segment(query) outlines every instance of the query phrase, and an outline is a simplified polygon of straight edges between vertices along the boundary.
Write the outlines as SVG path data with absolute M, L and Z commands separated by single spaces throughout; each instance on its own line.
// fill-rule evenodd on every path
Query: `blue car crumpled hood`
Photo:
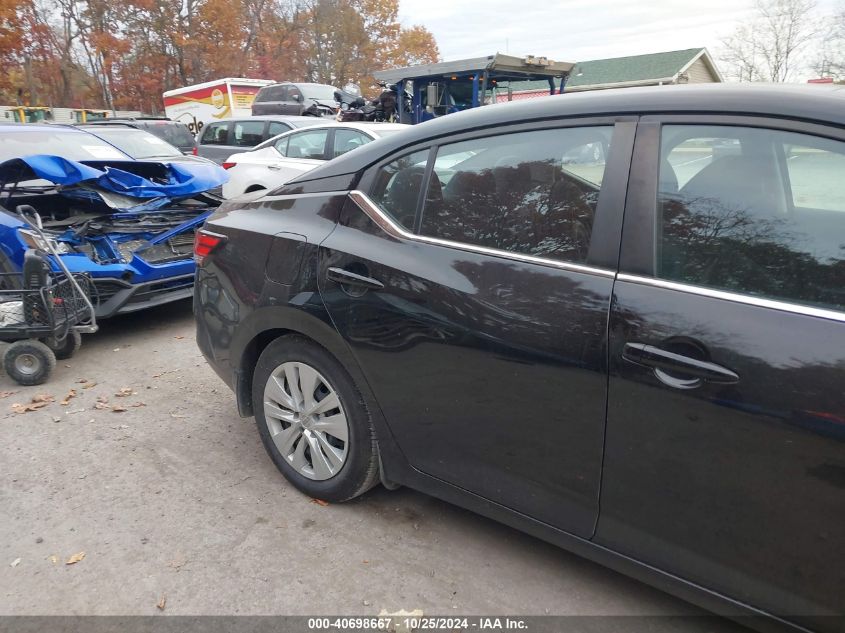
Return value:
M 33 155 L 13 159 L 0 163 L 0 183 L 42 179 L 64 187 L 77 186 L 104 190 L 133 198 L 147 199 L 152 198 L 183 199 L 218 187 L 227 181 L 229 177 L 226 171 L 217 165 L 196 163 L 177 163 L 134 161 L 91 161 L 79 162 L 52 155 Z

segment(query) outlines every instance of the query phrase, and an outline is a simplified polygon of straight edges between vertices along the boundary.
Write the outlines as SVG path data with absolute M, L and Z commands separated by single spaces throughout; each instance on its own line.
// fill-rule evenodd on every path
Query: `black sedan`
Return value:
M 213 367 L 235 393 L 241 415 L 255 416 L 266 450 L 283 475 L 306 495 L 332 501 L 349 500 L 377 484 L 407 485 L 488 515 L 727 615 L 761 615 L 769 625 L 845 631 L 845 91 L 741 86 L 685 86 L 564 95 L 473 110 L 414 127 L 333 160 L 266 196 L 229 201 L 213 214 L 197 237 L 195 304 L 199 346 Z

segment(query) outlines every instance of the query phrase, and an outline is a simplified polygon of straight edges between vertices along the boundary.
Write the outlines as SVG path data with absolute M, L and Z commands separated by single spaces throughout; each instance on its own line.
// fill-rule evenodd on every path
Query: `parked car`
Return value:
M 228 119 L 207 124 L 197 138 L 196 154 L 212 160 L 221 165 L 232 153 L 251 148 L 269 139 L 287 131 L 320 123 L 321 121 L 313 117 L 285 116 L 255 116 L 242 119 Z
M 254 415 L 267 453 L 287 480 L 308 496 L 338 503 L 356 497 L 378 482 L 407 485 L 488 515 L 721 613 L 763 615 L 782 625 L 840 632 L 845 612 L 845 504 L 845 90 L 715 85 L 631 89 L 564 95 L 476 109 L 425 123 L 324 164 L 283 186 L 274 197 L 225 201 L 197 235 L 195 305 L 199 345 L 212 367 L 235 392 L 241 416 Z M 737 152 L 706 154 L 731 143 Z
M 132 158 L 139 160 L 159 160 L 163 162 L 185 162 L 213 164 L 209 159 L 184 153 L 178 148 L 163 139 L 144 130 L 120 123 L 113 123 L 109 125 L 99 124 L 95 125 L 79 124 L 74 127 L 82 129 L 113 145 Z
M 291 131 L 271 139 L 246 152 L 233 154 L 224 161 L 223 167 L 228 169 L 230 178 L 223 188 L 223 197 L 232 197 L 253 191 L 275 189 L 294 177 L 306 172 L 325 162 L 379 138 L 397 133 L 409 126 L 401 124 L 375 123 L 325 123 L 303 130 Z
M 75 127 L 44 124 L 1 124 L 0 129 L 0 272 L 21 272 L 26 249 L 47 250 L 43 238 L 29 228 L 25 217 L 41 223 L 46 240 L 50 240 L 72 273 L 89 273 L 97 293 L 97 317 L 102 318 L 191 297 L 195 265 L 191 255 L 195 232 L 221 200 L 205 192 L 221 185 L 227 174 L 217 165 L 206 163 L 136 161 L 102 139 Z
M 160 138 L 179 149 L 184 154 L 192 154 L 196 146 L 196 140 L 187 125 L 167 118 L 157 117 L 142 117 L 134 118 L 115 117 L 98 120 L 88 121 L 85 125 L 96 126 L 113 126 L 115 123 L 144 130 Z
M 339 104 L 335 98 L 336 88 L 327 84 L 283 82 L 262 87 L 257 94 L 252 105 L 252 115 L 258 115 L 279 114 L 313 116 L 320 117 L 324 116 L 333 117 L 338 113 Z

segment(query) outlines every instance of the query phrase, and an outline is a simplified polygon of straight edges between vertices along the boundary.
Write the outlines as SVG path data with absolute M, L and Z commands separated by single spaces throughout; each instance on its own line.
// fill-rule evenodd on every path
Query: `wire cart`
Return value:
M 87 274 L 70 274 L 58 253 L 52 252 L 52 259 L 44 251 L 30 249 L 25 254 L 22 273 L 0 273 L 0 341 L 11 342 L 3 357 L 3 364 L 7 374 L 21 385 L 38 385 L 47 381 L 58 360 L 69 358 L 81 347 L 81 333 L 92 333 L 98 331 L 92 300 L 95 290 Z M 28 222 L 33 229 L 41 233 L 40 223 Z M 61 270 L 52 270 L 51 259 Z

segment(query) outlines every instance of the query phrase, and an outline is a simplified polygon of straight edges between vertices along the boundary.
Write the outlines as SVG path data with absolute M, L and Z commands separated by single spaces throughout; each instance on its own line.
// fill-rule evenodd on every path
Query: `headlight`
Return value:
M 27 229 L 18 229 L 19 236 L 24 243 L 30 248 L 41 250 L 50 253 L 54 251 L 63 254 L 72 252 L 68 245 L 57 242 L 54 238 L 43 237 L 34 231 Z

